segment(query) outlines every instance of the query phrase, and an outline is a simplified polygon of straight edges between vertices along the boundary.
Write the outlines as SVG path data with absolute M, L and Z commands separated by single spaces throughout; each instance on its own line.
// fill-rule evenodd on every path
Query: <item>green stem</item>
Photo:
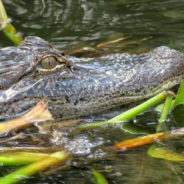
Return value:
M 4 166 L 11 166 L 24 165 L 32 163 L 43 159 L 49 157 L 49 154 L 43 153 L 24 152 L 3 152 L 5 153 L 0 153 L 0 164 Z
M 5 10 L 4 6 L 2 2 L 2 0 L 0 0 L 0 26 L 1 28 L 5 27 L 5 25 L 9 22 L 8 17 Z
M 158 123 L 156 130 L 156 132 L 158 132 L 162 131 L 163 124 L 166 120 L 169 112 L 172 105 L 173 96 L 170 95 L 169 97 L 168 95 L 165 101 L 163 109 L 159 120 Z
M 164 91 L 159 94 L 155 96 L 143 103 L 123 113 L 107 121 L 101 122 L 92 123 L 83 125 L 76 127 L 77 129 L 94 128 L 109 124 L 119 123 L 123 123 L 121 122 L 126 121 L 134 117 L 152 106 L 153 106 L 165 99 L 166 97 L 171 95 L 171 93 L 169 92 Z
M 66 160 L 69 155 L 67 153 L 63 152 L 57 152 L 50 155 L 50 156 L 42 160 L 31 164 L 27 166 L 21 168 L 1 178 L 0 179 L 0 183 L 3 184 L 14 184 L 20 182 L 20 181 L 25 179 L 30 176 L 46 169 L 49 167 L 54 165 L 64 160 Z
M 2 30 L 6 37 L 15 44 L 18 45 L 23 39 L 20 34 L 18 34 L 14 26 L 10 23 L 8 23 L 3 30 Z
M 3 4 L 2 0 L 0 0 L 0 30 L 1 28 L 3 32 L 9 39 L 9 40 L 16 44 L 19 44 L 22 39 L 22 38 L 16 31 L 15 27 L 10 23 L 5 9 Z

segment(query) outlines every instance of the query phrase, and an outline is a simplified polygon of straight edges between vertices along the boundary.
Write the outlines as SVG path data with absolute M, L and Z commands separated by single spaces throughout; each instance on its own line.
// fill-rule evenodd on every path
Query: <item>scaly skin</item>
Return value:
M 55 117 L 63 118 L 65 119 L 103 112 L 118 106 L 150 97 L 165 89 L 169 89 L 179 83 L 183 77 L 184 71 L 184 55 L 177 51 L 164 46 L 157 48 L 150 52 L 139 55 L 131 55 L 127 53 L 113 54 L 96 58 L 78 58 L 70 56 L 65 56 L 59 51 L 53 48 L 45 41 L 37 37 L 27 37 L 23 43 L 17 47 L 9 47 L 0 49 L 0 113 L 1 117 L 12 116 L 16 115 L 26 110 L 40 100 L 46 97 L 49 104 L 49 108 Z M 43 71 L 40 65 L 42 58 L 53 56 L 59 60 L 57 70 Z

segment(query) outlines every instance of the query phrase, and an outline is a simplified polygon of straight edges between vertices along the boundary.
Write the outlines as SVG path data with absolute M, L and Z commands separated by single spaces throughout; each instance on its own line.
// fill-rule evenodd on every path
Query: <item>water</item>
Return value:
M 21 32 L 23 36 L 32 35 L 36 35 L 44 38 L 53 43 L 57 47 L 62 47 L 71 44 L 81 42 L 86 42 L 90 44 L 94 44 L 105 39 L 111 35 L 119 33 L 131 38 L 133 40 L 148 38 L 149 40 L 137 45 L 134 45 L 132 49 L 141 47 L 150 49 L 162 45 L 167 45 L 180 50 L 184 49 L 183 37 L 184 13 L 182 0 L 172 1 L 174 0 L 155 0 L 157 1 L 149 0 L 118 0 L 109 2 L 104 0 L 72 0 L 35 0 L 31 1 L 27 0 L 22 1 L 16 0 L 6 0 L 5 3 L 8 13 L 17 30 Z M 6 39 L 1 37 L 1 45 L 5 45 L 9 44 Z
M 141 52 L 152 49 L 161 45 L 166 45 L 179 50 L 183 52 L 184 44 L 184 36 L 183 32 L 184 22 L 184 1 L 180 0 L 118 0 L 114 1 L 102 0 L 37 0 L 26 0 L 22 1 L 18 0 L 6 0 L 4 2 L 8 13 L 14 26 L 24 37 L 30 35 L 37 35 L 51 42 L 57 48 L 66 49 L 64 48 L 73 46 L 76 50 L 78 45 L 82 45 L 94 47 L 98 44 L 113 38 L 113 35 L 128 38 L 128 41 L 120 43 L 121 49 L 118 44 L 113 48 L 113 52 L 121 51 L 136 52 Z M 70 141 L 77 158 L 71 162 L 71 167 L 63 171 L 59 171 L 55 174 L 49 175 L 43 175 L 31 178 L 31 180 L 24 181 L 23 183 L 48 184 L 58 184 L 62 183 L 67 184 L 77 184 L 92 183 L 90 172 L 90 168 L 95 168 L 104 174 L 109 182 L 114 184 L 127 183 L 125 184 L 134 183 L 155 183 L 183 183 L 184 178 L 183 173 L 184 167 L 182 163 L 176 163 L 168 161 L 151 158 L 146 154 L 147 146 L 138 149 L 134 149 L 121 153 L 115 153 L 108 151 L 108 147 L 121 140 L 135 136 L 122 131 L 117 127 L 111 127 L 106 129 L 84 132 L 78 135 L 72 135 Z M 140 116 L 135 120 L 143 126 L 152 130 L 159 116 L 157 112 L 151 112 Z M 12 44 L 0 33 L 0 46 L 6 46 Z M 178 147 L 173 149 L 182 151 L 183 145 L 181 139 L 175 142 Z M 168 141 L 163 144 L 176 147 Z M 74 149 L 77 141 L 80 143 L 76 149 Z M 171 119 L 170 123 L 175 121 Z

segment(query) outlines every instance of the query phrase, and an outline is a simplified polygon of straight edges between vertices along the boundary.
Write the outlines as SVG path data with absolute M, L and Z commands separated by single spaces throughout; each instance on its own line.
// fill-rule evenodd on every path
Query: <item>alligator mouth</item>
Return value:
M 144 97 L 147 98 L 148 98 L 157 94 L 162 91 L 167 91 L 171 89 L 172 88 L 176 87 L 180 83 L 183 78 L 184 80 L 184 75 L 177 75 L 179 76 L 175 76 L 166 80 L 161 83 L 146 90 L 146 88 L 143 92 L 142 90 L 142 95 L 146 96 Z

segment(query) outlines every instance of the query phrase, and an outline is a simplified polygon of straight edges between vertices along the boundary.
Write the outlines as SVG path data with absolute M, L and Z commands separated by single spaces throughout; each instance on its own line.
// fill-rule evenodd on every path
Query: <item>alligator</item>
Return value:
M 165 46 L 160 46 L 149 52 L 141 54 L 137 54 L 119 53 L 111 54 L 94 58 L 78 58 L 73 56 L 65 55 L 61 51 L 54 48 L 46 41 L 41 38 L 33 36 L 27 36 L 21 44 L 16 47 L 12 46 L 0 49 L 0 118 L 6 118 L 18 115 L 33 106 L 42 99 L 46 99 L 50 110 L 55 118 L 69 119 L 104 112 L 123 105 L 150 97 L 164 90 L 170 89 L 181 81 L 184 75 L 184 55 L 180 52 Z

